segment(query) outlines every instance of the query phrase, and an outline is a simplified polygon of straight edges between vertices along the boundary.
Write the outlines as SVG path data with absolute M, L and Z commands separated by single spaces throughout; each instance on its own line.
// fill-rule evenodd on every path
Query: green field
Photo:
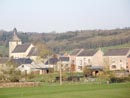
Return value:
M 0 88 L 0 98 L 130 98 L 130 81 L 129 83 L 105 84 L 73 84 L 63 85 L 61 86 L 57 84 L 58 85 L 44 85 L 44 84 L 38 87 L 33 87 L 15 88 Z

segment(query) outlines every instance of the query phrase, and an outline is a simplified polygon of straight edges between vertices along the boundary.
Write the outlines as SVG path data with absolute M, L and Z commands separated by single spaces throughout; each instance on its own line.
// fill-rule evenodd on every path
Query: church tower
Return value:
M 9 41 L 9 57 L 12 57 L 12 55 L 11 55 L 13 51 L 17 45 L 21 45 L 22 44 L 21 39 L 17 36 L 17 32 L 16 28 L 14 28 L 13 33 L 12 39 Z

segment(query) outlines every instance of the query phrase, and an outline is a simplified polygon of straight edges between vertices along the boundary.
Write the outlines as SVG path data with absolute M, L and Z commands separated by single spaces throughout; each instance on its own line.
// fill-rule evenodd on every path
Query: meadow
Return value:
M 37 87 L 31 87 L 13 88 L 0 88 L 0 98 L 130 98 L 130 82 L 126 82 L 128 83 L 121 83 L 103 84 L 88 84 L 84 83 L 84 84 L 75 83 L 59 85 L 60 84 L 43 84 Z

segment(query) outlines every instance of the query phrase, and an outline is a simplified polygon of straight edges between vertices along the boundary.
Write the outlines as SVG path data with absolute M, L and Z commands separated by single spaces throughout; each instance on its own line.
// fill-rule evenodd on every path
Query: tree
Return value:
M 43 42 L 35 42 L 34 44 L 36 47 L 38 51 L 38 55 L 42 58 L 46 57 L 47 56 L 52 53 L 48 48 Z
M 0 80 L 3 81 L 17 82 L 20 80 L 21 76 L 21 75 L 20 71 L 15 68 L 17 68 L 15 64 L 13 62 L 9 61 L 7 64 L 2 66 L 2 68 L 0 68 L 0 72 L 1 72 L 0 76 Z

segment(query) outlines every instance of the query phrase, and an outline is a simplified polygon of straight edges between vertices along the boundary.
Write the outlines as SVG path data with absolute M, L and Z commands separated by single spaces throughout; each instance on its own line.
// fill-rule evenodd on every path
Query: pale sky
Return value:
M 112 29 L 117 28 L 130 27 L 130 0 L 0 0 L 0 29 L 3 29 L 9 31 L 16 27 L 18 31 L 31 32 L 50 32 L 52 31 L 61 32 L 77 30 L 96 29 Z

